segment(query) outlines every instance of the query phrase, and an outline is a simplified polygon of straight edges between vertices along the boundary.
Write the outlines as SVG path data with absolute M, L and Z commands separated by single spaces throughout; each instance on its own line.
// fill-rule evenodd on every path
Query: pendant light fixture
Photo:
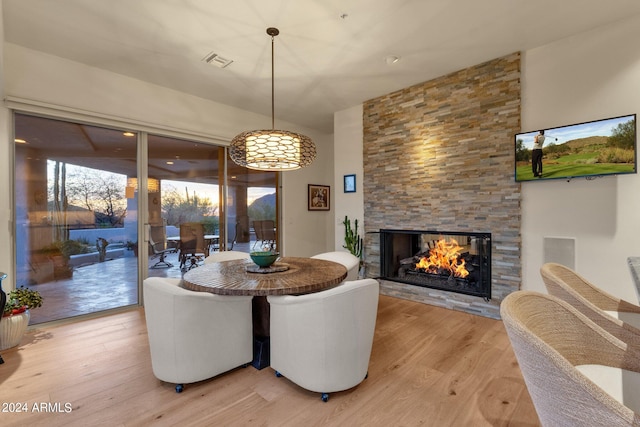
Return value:
M 279 33 L 279 29 L 270 27 L 266 31 L 271 38 L 272 57 L 271 64 L 271 80 L 272 92 L 271 96 L 272 102 L 271 106 L 272 112 L 272 129 L 247 131 L 240 134 L 233 138 L 230 147 L 230 156 L 235 163 L 250 169 L 267 171 L 282 170 L 295 170 L 306 166 L 312 163 L 316 156 L 316 149 L 312 140 L 305 135 L 285 130 L 275 130 L 274 95 L 274 39 Z

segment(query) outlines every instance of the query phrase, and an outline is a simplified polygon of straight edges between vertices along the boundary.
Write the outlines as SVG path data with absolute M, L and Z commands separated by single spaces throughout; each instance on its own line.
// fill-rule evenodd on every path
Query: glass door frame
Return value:
M 150 127 L 139 123 L 97 116 L 79 111 L 70 111 L 58 109 L 54 107 L 24 104 L 16 101 L 8 103 L 8 135 L 11 142 L 8 153 L 10 157 L 9 194 L 11 228 L 10 234 L 14 243 L 8 252 L 10 267 L 7 269 L 13 279 L 11 284 L 4 286 L 8 289 L 25 284 L 15 279 L 17 272 L 22 266 L 18 264 L 18 256 L 15 244 L 18 234 L 16 229 L 18 210 L 16 206 L 17 166 L 15 138 L 17 130 L 16 116 L 20 115 L 62 122 L 67 122 L 74 125 L 102 128 L 108 131 L 124 132 L 129 131 L 136 133 L 136 164 L 135 169 L 140 180 L 139 184 L 140 188 L 147 188 L 148 182 L 147 176 L 148 166 L 148 135 L 156 135 L 177 138 L 222 149 L 226 160 L 227 149 L 222 140 L 211 138 L 206 138 L 202 136 Z M 137 269 L 137 303 L 84 314 L 73 315 L 72 318 L 79 319 L 124 309 L 128 307 L 143 305 L 142 281 L 148 276 L 149 258 L 148 238 L 146 225 L 150 221 L 147 209 L 149 198 L 147 192 L 141 191 L 136 204 L 137 215 L 136 222 L 136 229 L 138 240 L 142 244 L 138 244 Z M 225 205 L 226 201 L 223 197 L 220 203 L 221 214 L 226 211 Z M 220 187 L 222 192 L 226 185 L 226 175 L 222 174 L 225 180 Z M 227 233 L 226 228 L 220 231 Z M 50 322 L 45 320 L 42 324 Z
M 165 129 L 136 121 L 104 116 L 90 112 L 58 108 L 54 105 L 31 104 L 27 101 L 13 100 L 7 103 L 9 110 L 9 124 L 12 130 L 11 135 L 15 137 L 15 114 L 22 114 L 90 126 L 101 127 L 112 130 L 136 132 L 136 172 L 138 176 L 140 188 L 147 188 L 148 180 L 148 135 L 156 135 L 176 138 L 209 145 L 224 149 L 222 166 L 218 172 L 220 185 L 219 193 L 220 221 L 225 223 L 220 225 L 220 250 L 229 249 L 228 241 L 233 237 L 235 224 L 229 224 L 228 192 L 230 181 L 228 170 L 228 142 L 216 136 Z M 149 195 L 145 192 L 139 192 L 137 203 L 137 226 L 138 241 L 147 243 L 149 237 L 146 225 L 149 221 L 148 211 Z M 148 276 L 149 260 L 149 249 L 147 244 L 139 244 L 138 248 L 137 267 L 138 305 L 143 305 L 142 282 Z M 10 184 L 12 229 L 11 233 L 14 241 L 17 237 L 15 228 L 16 220 L 15 194 L 16 184 L 16 160 L 15 145 L 11 143 L 11 165 Z M 277 239 L 279 248 L 281 247 L 282 219 L 281 175 L 276 171 L 274 183 L 276 198 Z M 14 247 L 10 250 L 11 264 L 10 273 L 15 277 L 17 269 L 17 255 Z

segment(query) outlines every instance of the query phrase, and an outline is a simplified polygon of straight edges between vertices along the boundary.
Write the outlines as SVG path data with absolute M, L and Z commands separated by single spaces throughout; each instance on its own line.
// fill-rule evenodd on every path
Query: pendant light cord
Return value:
M 271 105 L 272 113 L 272 130 L 276 129 L 275 128 L 275 104 L 274 77 L 274 40 L 275 36 L 271 34 L 272 53 L 271 51 L 272 56 L 271 65 L 271 83 L 272 89 L 271 93 L 272 101 Z
M 271 92 L 272 103 L 271 107 L 272 111 L 272 130 L 275 130 L 275 94 L 274 85 L 275 87 L 274 80 L 274 42 L 275 36 L 279 35 L 279 29 L 272 27 L 267 28 L 267 33 L 271 38 L 271 78 L 272 94 Z
M 265 129 L 242 132 L 232 139 L 230 146 L 229 155 L 237 165 L 255 170 L 268 171 L 276 171 L 295 170 L 307 166 L 312 163 L 316 156 L 316 146 L 309 137 L 299 133 L 286 130 L 275 130 L 275 38 L 279 33 L 278 28 L 270 27 L 266 31 L 271 38 L 271 94 L 272 130 Z

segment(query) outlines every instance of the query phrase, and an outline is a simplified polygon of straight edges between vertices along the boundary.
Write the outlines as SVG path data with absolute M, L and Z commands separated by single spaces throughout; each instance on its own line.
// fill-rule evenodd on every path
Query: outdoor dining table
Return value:
M 249 259 L 225 261 L 205 264 L 184 274 L 182 286 L 186 289 L 223 295 L 238 295 L 253 296 L 254 367 L 260 369 L 268 365 L 269 323 L 269 307 L 266 297 L 270 295 L 297 295 L 317 292 L 337 286 L 347 277 L 347 270 L 343 265 L 330 261 L 312 258 L 294 257 L 281 257 L 269 268 L 260 268 Z
M 208 247 L 215 247 L 219 242 L 219 240 L 220 236 L 216 234 L 205 234 L 204 237 L 205 242 Z M 174 242 L 174 243 L 178 249 L 181 241 L 180 236 L 168 236 L 166 239 L 167 242 Z

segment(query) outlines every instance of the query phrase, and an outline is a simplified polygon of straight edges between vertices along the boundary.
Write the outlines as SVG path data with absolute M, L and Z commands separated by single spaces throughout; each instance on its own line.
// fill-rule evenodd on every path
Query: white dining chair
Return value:
M 333 288 L 324 291 L 302 295 L 268 296 L 267 300 L 270 305 L 270 363 L 277 376 L 283 376 L 305 389 L 321 393 L 322 400 L 326 402 L 330 392 L 342 391 L 354 387 L 363 381 L 367 376 L 376 321 L 379 293 L 379 283 L 372 278 L 353 281 L 347 281 Z
M 253 357 L 252 296 L 236 296 L 216 295 L 211 293 L 191 291 L 180 287 L 181 280 L 176 278 L 149 277 L 143 281 L 144 306 L 153 373 L 160 380 L 176 384 L 176 392 L 181 392 L 186 384 L 208 379 L 237 367 L 249 364 Z
M 212 253 L 204 259 L 204 264 L 231 260 L 250 259 L 250 255 L 246 252 L 242 252 L 238 251 L 229 250 L 225 251 L 216 252 Z
M 345 280 L 353 281 L 358 279 L 358 276 L 360 264 L 360 258 L 357 257 L 349 252 L 345 251 L 332 251 L 318 254 L 311 257 L 312 258 L 321 259 L 335 262 L 344 265 L 347 270 L 347 276 Z

